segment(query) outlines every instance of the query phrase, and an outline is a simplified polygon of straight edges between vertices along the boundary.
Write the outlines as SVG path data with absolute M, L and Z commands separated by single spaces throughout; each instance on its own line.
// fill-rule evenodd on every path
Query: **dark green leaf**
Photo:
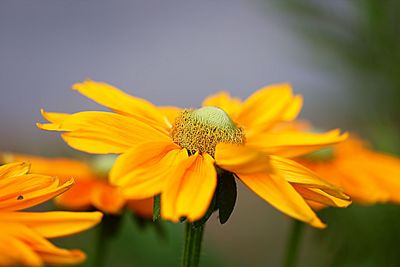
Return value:
M 221 225 L 227 222 L 230 216 L 234 209 L 235 204 L 237 195 L 237 191 L 235 178 L 233 174 L 229 172 L 224 171 L 218 174 L 218 187 L 216 201 L 217 199 L 217 205 L 219 209 L 219 218 Z

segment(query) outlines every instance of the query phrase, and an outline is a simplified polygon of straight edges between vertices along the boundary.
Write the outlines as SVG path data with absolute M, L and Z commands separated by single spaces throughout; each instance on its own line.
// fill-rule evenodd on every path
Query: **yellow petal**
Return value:
M 282 118 L 287 111 L 292 106 L 293 98 L 291 86 L 288 84 L 277 84 L 275 85 L 267 86 L 257 91 L 248 98 L 243 104 L 239 114 L 236 119 L 239 123 L 244 126 L 246 130 L 256 130 L 260 131 L 266 129 L 275 123 L 282 120 Z
M 144 122 L 134 118 L 108 112 L 95 112 L 89 111 L 76 113 L 70 116 L 60 124 L 50 124 L 50 127 L 39 123 L 38 127 L 46 130 L 67 131 L 63 136 L 64 140 L 72 147 L 79 150 L 91 153 L 107 154 L 108 153 L 122 153 L 136 144 L 142 142 L 147 142 L 150 140 L 170 140 L 167 130 L 157 129 Z
M 86 256 L 82 251 L 78 250 L 71 250 L 63 249 L 56 247 L 50 249 L 48 248 L 37 248 L 35 251 L 42 259 L 46 264 L 53 265 L 74 265 L 79 264 L 85 261 L 86 257 Z
M 88 80 L 82 83 L 73 84 L 73 89 L 77 91 L 96 102 L 113 110 L 119 113 L 126 114 L 145 121 L 149 123 L 155 123 L 167 126 L 163 115 L 153 104 L 146 100 L 129 95 L 109 84 Z
M 242 104 L 240 99 L 231 97 L 229 93 L 225 91 L 222 91 L 210 96 L 209 96 L 203 101 L 202 106 L 211 106 L 218 107 L 222 109 L 235 121 L 235 119 L 239 112 Z
M 168 124 L 171 128 L 176 118 L 182 110 L 182 109 L 177 107 L 171 106 L 161 106 L 163 107 L 158 107 L 158 108 L 167 119 L 168 120 Z
M 3 259 L 8 260 L 8 266 L 22 265 L 31 266 L 41 266 L 44 264 L 60 265 L 61 264 L 76 264 L 80 263 L 85 259 L 85 255 L 81 251 L 75 250 L 67 250 L 56 247 L 34 230 L 23 224 L 17 222 L 15 223 L 9 223 L 1 221 L 0 224 L 3 229 L 7 229 L 7 232 L 0 233 L 0 266 L 2 266 Z M 2 247 L 3 244 L 9 247 Z M 9 249 L 13 247 L 15 249 Z
M 70 235 L 76 233 L 80 232 L 92 227 L 100 222 L 103 214 L 99 212 L 62 212 L 56 211 L 54 212 L 1 212 L 0 214 L 2 223 L 19 223 L 25 225 L 36 232 L 40 235 L 46 238 L 52 238 Z
M 3 211 L 19 210 L 31 207 L 44 202 L 68 190 L 74 183 L 73 178 L 61 185 L 59 184 L 59 180 L 54 177 L 30 174 L 27 175 L 19 176 L 16 179 L 4 179 L 0 180 L 0 210 Z
M 230 171 L 234 173 L 241 173 L 245 174 L 252 173 L 268 171 L 271 169 L 269 162 L 269 156 L 266 154 L 256 149 L 246 145 L 237 145 L 221 143 L 217 145 L 215 154 L 216 164 L 223 169 Z
M 45 109 L 41 109 L 41 115 L 48 121 L 52 123 L 56 124 L 60 123 L 66 119 L 67 119 L 68 116 L 70 116 L 70 114 L 63 113 L 47 112 L 43 110 Z
M 131 149 L 127 152 L 118 157 L 110 173 L 110 180 L 111 184 L 122 187 L 122 192 L 125 197 L 135 199 L 147 198 L 155 195 L 162 191 L 165 180 L 165 174 L 169 169 L 181 149 L 171 141 L 167 142 L 151 142 L 139 144 Z
M 274 174 L 270 175 L 260 173 L 256 174 L 240 174 L 239 177 L 242 181 L 242 182 L 263 199 L 282 212 L 296 219 L 300 220 L 318 228 L 324 228 L 325 226 L 300 195 L 284 178 Z
M 1 183 L 6 179 L 9 178 L 26 174 L 29 170 L 30 169 L 30 165 L 28 163 L 24 162 L 16 162 L 14 163 L 10 163 L 0 166 L 0 185 L 1 187 Z
M 186 217 L 190 221 L 195 221 L 203 217 L 209 207 L 211 201 L 215 191 L 217 182 L 217 176 L 213 158 L 207 154 L 202 155 L 196 154 L 195 155 L 185 159 L 175 166 L 172 171 L 167 174 L 167 182 L 166 187 L 161 196 L 161 214 L 163 218 L 177 222 L 182 217 Z
M 34 252 L 32 248 L 27 244 L 15 238 L 3 237 L 0 233 L 0 266 L 30 266 L 34 267 L 39 266 L 43 266 L 43 261 L 38 254 Z
M 306 154 L 320 149 L 326 146 L 332 145 L 343 141 L 348 137 L 348 133 L 340 134 L 340 130 L 333 130 L 328 132 L 319 134 L 320 133 L 308 133 L 295 131 L 279 132 L 269 132 L 259 133 L 251 135 L 247 135 L 247 145 L 256 147 L 261 150 L 269 154 L 273 154 L 286 157 L 294 157 Z
M 296 119 L 301 111 L 303 104 L 303 97 L 300 95 L 298 95 L 294 97 L 291 104 L 290 104 L 282 115 L 282 120 L 290 122 Z

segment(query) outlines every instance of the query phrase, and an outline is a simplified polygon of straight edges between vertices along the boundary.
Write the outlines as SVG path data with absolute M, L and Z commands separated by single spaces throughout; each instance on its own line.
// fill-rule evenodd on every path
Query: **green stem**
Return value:
M 199 265 L 201 249 L 203 235 L 204 229 L 204 225 L 196 227 L 191 223 L 187 222 L 185 229 L 185 241 L 183 255 L 182 263 L 181 267 L 198 267 Z
M 286 248 L 285 257 L 283 265 L 283 267 L 294 267 L 296 266 L 296 262 L 299 251 L 300 245 L 302 238 L 304 226 L 304 223 L 300 221 L 296 220 L 295 221 L 293 218 L 291 227 L 287 245 Z
M 95 253 L 92 264 L 93 267 L 101 267 L 106 266 L 107 254 L 109 244 L 111 239 L 117 234 L 120 224 L 121 216 L 108 215 L 104 215 L 103 219 L 98 227 L 96 244 Z
M 97 232 L 97 239 L 95 245 L 96 245 L 95 252 L 92 265 L 94 267 L 101 267 L 105 266 L 105 263 L 107 247 L 108 240 L 107 235 L 104 229 L 105 227 L 104 223 L 101 223 Z

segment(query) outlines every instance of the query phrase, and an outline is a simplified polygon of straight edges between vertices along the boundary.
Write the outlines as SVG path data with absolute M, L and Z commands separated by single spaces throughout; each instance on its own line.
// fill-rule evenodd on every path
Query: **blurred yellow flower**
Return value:
M 340 189 L 326 182 L 304 167 L 294 161 L 284 158 L 301 155 L 344 140 L 347 135 L 341 135 L 339 129 L 321 134 L 282 130 L 275 127 L 278 123 L 295 120 L 302 106 L 302 97 L 293 95 L 289 84 L 277 84 L 260 89 L 243 102 L 223 92 L 206 99 L 202 108 L 182 110 L 174 107 L 157 107 L 145 100 L 128 95 L 108 84 L 91 81 L 73 85 L 75 90 L 112 110 L 113 112 L 90 111 L 71 114 L 42 112 L 43 116 L 51 123 L 38 125 L 41 129 L 66 132 L 61 136 L 73 148 L 90 153 L 103 154 L 113 153 L 120 154 L 110 174 L 111 183 L 120 186 L 123 194 L 130 198 L 146 198 L 161 194 L 161 217 L 177 222 L 182 216 L 193 222 L 203 217 L 209 206 L 217 185 L 217 168 L 234 173 L 238 178 L 259 196 L 284 213 L 288 215 L 317 227 L 325 227 L 296 188 L 311 188 L 316 195 L 308 196 L 317 201 L 321 198 L 329 198 L 334 206 L 347 206 L 350 202 Z
M 66 158 L 49 158 L 30 155 L 10 153 L 4 153 L 0 156 L 0 160 L 7 163 L 14 162 L 29 162 L 31 165 L 31 172 L 38 173 L 57 177 L 62 181 L 67 181 L 72 177 L 75 181 L 74 186 L 66 192 L 55 198 L 56 203 L 63 207 L 72 210 L 88 210 L 94 207 L 103 212 L 111 214 L 116 214 L 120 213 L 125 204 L 136 214 L 142 217 L 151 218 L 153 211 L 153 198 L 141 200 L 126 200 L 118 188 L 109 184 L 107 178 L 107 174 L 95 169 L 96 166 L 85 161 Z
M 0 227 L 2 230 L 0 233 L 0 266 L 41 266 L 49 264 L 54 265 L 78 264 L 85 260 L 85 254 L 78 250 L 68 250 L 56 247 L 45 238 L 54 238 L 73 234 L 89 228 L 100 222 L 102 215 L 100 212 L 84 212 L 80 213 L 74 212 L 23 212 L 18 210 L 29 208 L 46 201 L 68 190 L 74 184 L 72 179 L 63 183 L 54 177 L 32 174 L 27 174 L 29 168 L 29 164 L 20 162 L 7 164 L 0 166 Z
M 371 150 L 365 142 L 355 136 L 353 136 L 344 142 L 337 145 L 330 150 L 317 152 L 299 160 L 299 162 L 306 166 L 328 181 L 342 188 L 354 201 L 365 204 L 384 203 L 389 202 L 396 203 L 400 203 L 400 159 L 381 153 Z

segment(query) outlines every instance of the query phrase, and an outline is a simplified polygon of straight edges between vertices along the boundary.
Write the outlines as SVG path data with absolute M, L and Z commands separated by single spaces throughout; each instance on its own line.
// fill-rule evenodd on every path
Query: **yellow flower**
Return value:
M 75 181 L 74 186 L 66 192 L 55 198 L 57 204 L 70 210 L 87 210 L 93 207 L 106 213 L 112 214 L 116 214 L 120 213 L 125 204 L 136 214 L 142 217 L 148 218 L 152 218 L 153 202 L 152 198 L 141 200 L 126 200 L 118 188 L 109 184 L 105 174 L 95 170 L 94 166 L 82 160 L 77 160 L 66 158 L 48 158 L 30 155 L 10 153 L 4 153 L 0 156 L 0 160 L 7 163 L 14 162 L 29 162 L 31 165 L 31 172 L 38 173 L 57 177 L 62 181 L 66 181 L 73 177 Z
M 2 230 L 0 233 L 0 266 L 42 266 L 46 264 L 56 265 L 61 264 L 77 264 L 83 261 L 85 257 L 84 253 L 78 250 L 68 250 L 56 247 L 46 239 L 70 235 L 87 229 L 100 222 L 102 214 L 98 212 L 88 212 L 84 213 L 68 212 L 25 212 L 19 211 L 36 205 L 44 202 L 68 190 L 73 184 L 73 179 L 61 184 L 57 178 L 53 177 L 34 174 L 27 174 L 29 168 L 29 164 L 18 162 L 20 163 L 12 163 L 0 166 L 0 227 Z
M 66 132 L 61 136 L 73 148 L 90 153 L 103 154 L 111 153 L 120 154 L 110 173 L 110 183 L 120 186 L 124 195 L 131 198 L 147 198 L 161 193 L 161 217 L 177 222 L 181 217 L 185 217 L 190 221 L 196 221 L 205 214 L 216 189 L 217 181 L 217 168 L 234 173 L 238 178 L 259 196 L 284 213 L 288 215 L 317 227 L 325 227 L 294 186 L 308 189 L 315 194 L 306 196 L 312 199 L 329 198 L 335 206 L 347 206 L 350 202 L 340 189 L 326 182 L 301 165 L 286 158 L 301 155 L 343 140 L 347 137 L 336 130 L 322 134 L 308 133 L 287 130 L 279 130 L 279 123 L 295 120 L 302 106 L 302 97 L 293 95 L 289 84 L 273 85 L 260 89 L 243 102 L 223 92 L 205 99 L 202 108 L 182 110 L 174 107 L 157 107 L 145 100 L 128 95 L 108 84 L 91 81 L 73 85 L 74 90 L 109 108 L 114 112 L 89 111 L 72 114 L 42 112 L 43 116 L 51 123 L 38 125 L 41 129 Z
M 387 202 L 400 203 L 400 159 L 381 153 L 376 152 L 368 148 L 367 143 L 353 135 L 351 138 L 327 151 L 322 150 L 301 159 L 298 161 L 325 178 L 330 182 L 341 187 L 354 201 L 365 204 L 383 203 Z

